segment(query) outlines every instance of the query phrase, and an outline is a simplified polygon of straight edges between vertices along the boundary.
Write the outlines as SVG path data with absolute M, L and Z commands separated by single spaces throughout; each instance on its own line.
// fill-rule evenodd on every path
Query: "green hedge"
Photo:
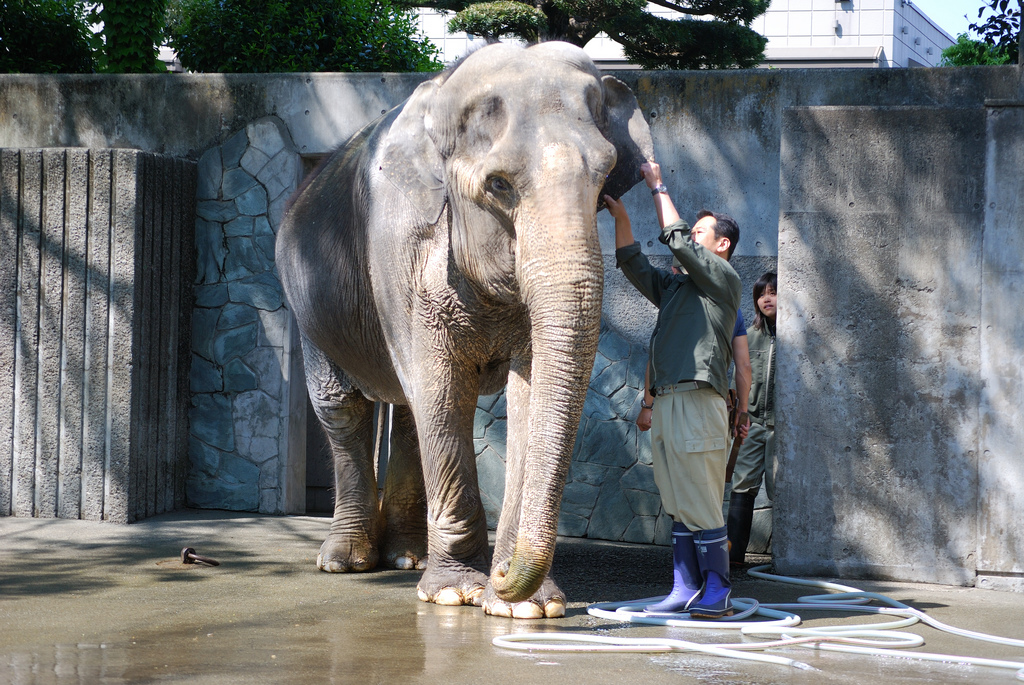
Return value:
M 170 46 L 175 49 L 183 67 L 196 72 L 394 71 L 435 71 L 442 67 L 437 59 L 438 49 L 425 38 L 416 36 L 415 16 L 408 10 L 399 8 L 387 0 L 171 0 L 166 31 Z

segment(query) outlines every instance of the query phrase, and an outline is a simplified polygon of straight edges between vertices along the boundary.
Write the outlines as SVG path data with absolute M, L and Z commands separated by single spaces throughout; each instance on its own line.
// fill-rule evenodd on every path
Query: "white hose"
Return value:
M 767 573 L 768 565 L 751 568 L 748 575 L 766 580 L 831 590 L 831 594 L 802 596 L 793 604 L 761 604 L 752 599 L 732 598 L 738 613 L 730 617 L 708 621 L 691 620 L 686 613 L 645 614 L 643 608 L 662 599 L 657 597 L 613 603 L 598 603 L 588 607 L 588 614 L 611 621 L 698 629 L 738 630 L 742 635 L 781 636 L 776 641 L 727 644 L 704 644 L 669 638 L 630 638 L 578 633 L 521 633 L 496 637 L 491 641 L 496 647 L 521 651 L 604 652 L 693 652 L 814 670 L 809 664 L 785 657 L 755 653 L 779 647 L 800 646 L 823 650 L 870 655 L 878 655 L 1017 670 L 1016 678 L 1024 681 L 1024 662 L 1010 661 L 912 651 L 894 652 L 924 645 L 924 637 L 897 630 L 921 622 L 939 630 L 971 639 L 1024 648 L 1024 640 L 996 636 L 963 629 L 945 624 L 912 607 L 884 595 L 834 583 L 794 578 Z M 797 628 L 802 619 L 795 611 L 822 611 L 868 613 L 897 618 L 889 622 L 812 628 Z M 768 620 L 745 620 L 759 615 Z M 886 606 L 868 606 L 873 600 Z

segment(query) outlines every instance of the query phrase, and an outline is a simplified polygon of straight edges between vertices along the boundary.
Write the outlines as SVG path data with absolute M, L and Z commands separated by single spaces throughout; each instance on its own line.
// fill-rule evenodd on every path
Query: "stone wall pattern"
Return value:
M 304 492 L 300 504 L 294 499 L 293 473 L 288 462 L 289 440 L 297 437 L 291 425 L 294 411 L 292 378 L 301 386 L 304 378 L 291 372 L 298 355 L 292 322 L 274 266 L 276 232 L 289 197 L 298 185 L 303 164 L 282 121 L 266 116 L 228 137 L 224 143 L 205 152 L 199 160 L 195 229 L 197 260 L 195 284 L 196 306 L 192 314 L 191 408 L 187 499 L 190 506 L 274 513 L 303 510 Z

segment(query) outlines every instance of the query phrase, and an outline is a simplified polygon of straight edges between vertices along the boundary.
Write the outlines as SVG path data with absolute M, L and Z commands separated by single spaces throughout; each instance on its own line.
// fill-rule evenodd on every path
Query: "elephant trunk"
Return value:
M 495 592 L 503 601 L 516 602 L 529 598 L 543 583 L 553 560 L 561 500 L 598 343 L 604 270 L 596 226 L 596 197 L 571 198 L 571 202 L 561 197 L 561 219 L 556 226 L 547 225 L 519 233 L 517 269 L 531 324 L 532 357 L 524 479 L 515 548 L 508 565 L 499 564 L 490 580 Z M 578 213 L 567 207 L 580 207 Z

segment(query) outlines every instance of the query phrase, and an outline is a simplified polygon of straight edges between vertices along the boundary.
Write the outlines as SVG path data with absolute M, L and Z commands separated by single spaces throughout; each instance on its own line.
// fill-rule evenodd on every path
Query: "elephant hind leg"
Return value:
M 311 402 L 332 449 L 335 480 L 335 507 L 329 533 L 320 550 L 317 561 L 318 569 L 329 572 L 367 571 L 374 568 L 378 561 L 378 548 L 383 528 L 378 503 L 377 487 L 373 464 L 373 406 L 351 382 L 344 372 L 328 359 L 322 351 L 303 336 L 303 349 L 307 386 Z
M 425 569 L 427 561 L 427 505 L 423 474 L 414 420 L 410 409 L 405 406 L 395 406 L 393 412 L 389 457 L 386 471 L 382 509 L 385 522 L 385 534 L 381 549 L 384 564 L 393 568 L 408 569 Z

